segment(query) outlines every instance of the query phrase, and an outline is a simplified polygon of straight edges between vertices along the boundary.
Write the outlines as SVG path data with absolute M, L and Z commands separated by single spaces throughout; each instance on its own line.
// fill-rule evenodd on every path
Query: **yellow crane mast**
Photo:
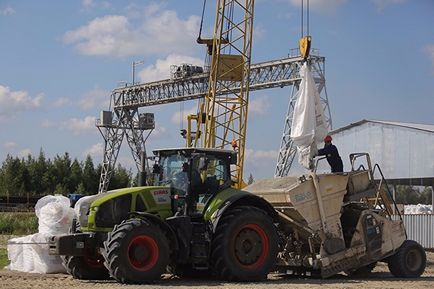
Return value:
M 254 0 L 237 1 L 233 0 L 217 0 L 216 17 L 213 37 L 209 39 L 198 38 L 198 43 L 208 45 L 208 52 L 211 57 L 209 73 L 208 91 L 203 102 L 200 106 L 198 115 L 188 117 L 189 132 L 187 138 L 187 143 L 197 147 L 231 149 L 238 150 L 238 161 L 231 173 L 235 188 L 243 187 L 243 171 L 246 137 L 249 89 L 249 82 L 251 58 Z M 196 121 L 196 134 L 191 133 L 192 121 Z

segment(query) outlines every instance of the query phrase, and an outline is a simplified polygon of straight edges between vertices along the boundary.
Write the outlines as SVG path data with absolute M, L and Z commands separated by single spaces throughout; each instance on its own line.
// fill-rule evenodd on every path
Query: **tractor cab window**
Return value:
M 212 156 L 207 156 L 205 160 L 201 162 L 201 167 L 199 167 L 199 173 L 203 184 L 203 188 L 199 194 L 199 203 L 205 204 L 209 197 L 215 194 L 221 190 L 225 188 L 230 186 L 230 179 L 228 171 L 226 162 L 222 160 Z
M 187 158 L 179 154 L 174 155 L 164 156 L 160 157 L 161 177 L 160 185 L 170 185 L 176 193 L 185 194 L 187 190 L 188 182 L 188 177 L 187 172 L 183 166 L 185 166 L 185 163 L 188 162 Z

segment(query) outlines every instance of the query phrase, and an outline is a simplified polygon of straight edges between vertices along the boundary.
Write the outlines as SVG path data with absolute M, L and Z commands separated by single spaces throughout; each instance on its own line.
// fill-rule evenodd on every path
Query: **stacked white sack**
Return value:
M 404 205 L 404 213 L 407 214 L 432 214 L 433 212 L 433 210 L 432 205 L 416 204 L 418 205 Z
M 10 261 L 9 269 L 25 272 L 34 273 L 56 273 L 65 272 L 59 256 L 50 256 L 48 253 L 48 240 L 53 235 L 63 234 L 68 232 L 74 217 L 74 211 L 70 206 L 69 199 L 63 196 L 46 196 L 37 201 L 35 208 L 35 212 L 38 218 L 39 232 L 35 234 L 9 240 L 7 248 L 8 252 L 8 257 Z

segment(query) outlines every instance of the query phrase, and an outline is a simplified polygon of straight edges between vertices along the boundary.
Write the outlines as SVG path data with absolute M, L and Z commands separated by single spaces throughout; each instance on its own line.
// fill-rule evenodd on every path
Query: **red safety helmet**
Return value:
M 332 137 L 329 135 L 328 135 L 324 138 L 324 142 L 331 142 L 332 141 Z

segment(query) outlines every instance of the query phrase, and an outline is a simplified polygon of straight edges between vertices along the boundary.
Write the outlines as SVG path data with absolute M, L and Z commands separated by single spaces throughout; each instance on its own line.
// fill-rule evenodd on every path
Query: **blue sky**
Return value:
M 205 54 L 204 48 L 195 43 L 198 31 L 202 4 L 201 0 L 175 1 L 100 1 L 96 0 L 68 1 L 41 0 L 37 1 L 0 1 L 0 162 L 7 154 L 24 156 L 29 153 L 37 155 L 41 146 L 49 157 L 66 152 L 82 160 L 89 152 L 97 162 L 101 160 L 103 140 L 93 123 L 101 110 L 107 109 L 111 90 L 123 81 L 131 82 L 131 61 L 143 60 L 144 64 L 136 67 L 138 81 L 148 81 L 168 78 L 170 65 L 183 63 L 202 64 Z M 434 0 L 311 0 L 310 31 L 313 38 L 313 47 L 318 48 L 326 60 L 327 89 L 334 129 L 362 119 L 373 119 L 434 124 Z M 246 176 L 251 172 L 256 177 L 272 176 L 279 147 L 290 90 L 286 88 L 251 92 L 247 142 Z M 285 57 L 291 48 L 296 48 L 300 32 L 300 0 L 257 0 L 255 6 L 253 63 Z M 189 101 L 183 104 L 173 104 L 147 108 L 146 112 L 155 112 L 157 129 L 151 134 L 147 149 L 180 146 L 184 144 L 179 134 L 180 116 L 194 110 L 197 103 Z M 211 34 L 214 17 L 213 1 L 209 4 L 204 22 L 204 34 Z M 125 167 L 133 166 L 132 157 L 124 144 L 119 160 Z

